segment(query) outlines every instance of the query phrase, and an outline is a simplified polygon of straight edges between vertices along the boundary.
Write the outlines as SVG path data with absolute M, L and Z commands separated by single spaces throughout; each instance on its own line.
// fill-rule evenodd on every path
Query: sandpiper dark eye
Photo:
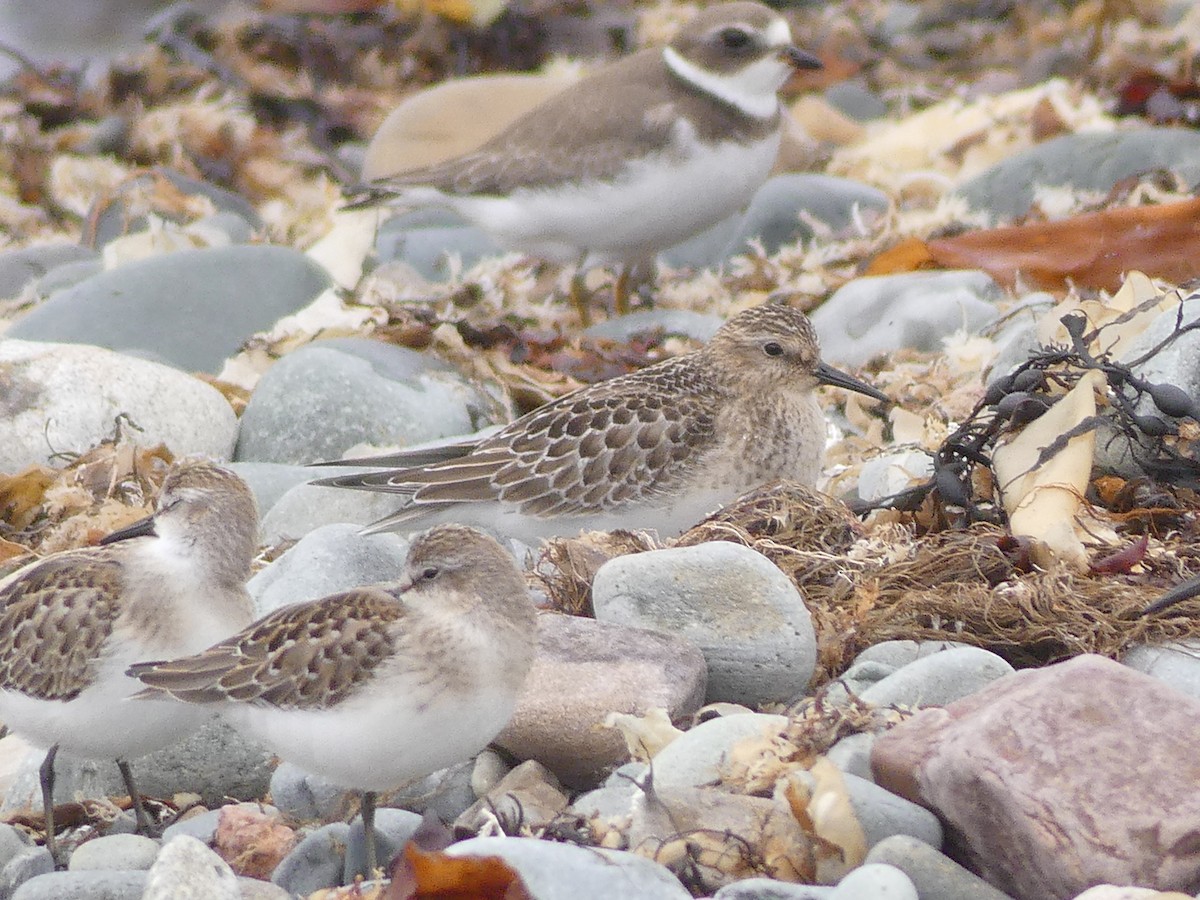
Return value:
M 764 344 L 763 349 L 768 356 L 775 357 L 783 356 L 784 350 L 781 344 L 773 341 Z
M 439 568 L 435 566 L 428 566 L 420 573 L 423 580 L 433 580 L 439 573 Z
M 731 27 L 722 30 L 719 35 L 720 41 L 726 49 L 738 50 L 746 48 L 751 42 L 751 35 L 743 29 Z

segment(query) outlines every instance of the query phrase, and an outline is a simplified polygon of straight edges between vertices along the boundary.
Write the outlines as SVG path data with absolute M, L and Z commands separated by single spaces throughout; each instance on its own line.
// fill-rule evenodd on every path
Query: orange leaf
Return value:
M 405 846 L 403 857 L 394 867 L 387 900 L 529 900 L 529 895 L 518 874 L 499 857 L 452 857 L 440 852 L 425 852 L 411 842 Z
M 882 275 L 906 273 L 921 269 L 936 268 L 937 264 L 925 242 L 916 238 L 909 238 L 876 256 L 867 267 L 864 275 Z
M 985 270 L 999 282 L 1011 286 L 1019 275 L 1025 283 L 1044 289 L 1064 288 L 1068 280 L 1082 286 L 1111 290 L 1119 289 L 1123 274 L 1134 269 L 1178 284 L 1200 275 L 1200 199 L 1155 206 L 1115 209 L 1080 215 L 1067 220 L 978 231 L 954 237 L 927 241 L 928 251 L 938 265 L 949 268 L 976 268 Z

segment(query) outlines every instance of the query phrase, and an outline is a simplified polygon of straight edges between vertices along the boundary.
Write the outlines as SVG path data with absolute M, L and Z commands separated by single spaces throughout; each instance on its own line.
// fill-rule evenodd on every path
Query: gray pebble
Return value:
M 1008 896 L 950 859 L 927 843 L 905 835 L 896 835 L 882 841 L 870 850 L 866 858 L 866 863 L 886 863 L 903 871 L 916 887 L 920 900 L 1012 900 Z
M 726 320 L 718 316 L 677 309 L 641 310 L 624 315 L 614 317 L 588 327 L 583 333 L 587 337 L 627 342 L 637 335 L 662 329 L 665 334 L 682 335 L 698 341 L 707 342 Z
M 334 524 L 320 527 L 304 536 L 299 542 L 248 582 L 247 588 L 255 603 L 256 615 L 262 616 L 280 607 L 360 586 L 394 580 L 403 574 L 408 541 L 396 534 L 388 533 L 363 536 L 356 525 Z
M 973 693 L 995 680 L 1014 671 L 1009 663 L 994 653 L 975 647 L 959 647 L 937 653 L 917 660 L 901 668 L 863 691 L 859 696 L 865 702 L 880 706 L 942 706 Z
M 231 462 L 226 465 L 244 480 L 253 493 L 261 517 L 265 516 L 280 498 L 292 488 L 310 481 L 320 475 L 308 466 L 255 462 Z
M 826 900 L 832 895 L 833 887 L 795 884 L 764 877 L 744 879 L 722 887 L 714 896 L 713 900 Z
M 365 338 L 321 340 L 299 348 L 276 362 L 260 379 L 241 418 L 236 460 L 300 464 L 339 459 L 351 448 L 362 443 L 380 446 L 404 446 L 474 432 L 492 422 L 487 418 L 488 400 L 451 367 L 431 355 Z
M 1185 641 L 1154 645 L 1141 644 L 1131 647 L 1120 661 L 1129 667 L 1162 680 L 1178 691 L 1200 699 L 1200 641 Z
M 72 852 L 68 866 L 69 871 L 102 870 L 148 870 L 159 852 L 159 842 L 145 836 L 134 834 L 115 834 L 100 837 L 83 843 Z
M 261 528 L 264 542 L 269 546 L 290 540 L 298 540 L 323 527 L 338 524 L 354 525 L 356 531 L 396 511 L 402 502 L 396 497 L 387 493 L 361 491 L 305 484 L 298 484 L 285 492 L 263 517 Z M 313 468 L 310 478 L 324 477 L 331 474 L 330 470 Z M 353 469 L 337 469 L 339 473 L 351 473 Z
M 31 246 L 0 251 L 0 299 L 16 298 L 28 284 L 65 265 L 82 261 L 94 261 L 98 257 L 95 252 L 82 246 L 71 244 L 48 244 L 39 246 Z
M 12 853 L 0 868 L 0 897 L 12 897 L 19 886 L 36 877 L 45 875 L 54 871 L 55 865 L 50 853 L 45 847 L 28 845 Z
M 868 781 L 874 780 L 870 764 L 870 753 L 877 735 L 870 733 L 860 733 L 847 736 L 836 743 L 826 752 L 825 757 L 844 773 L 853 775 Z
M 598 570 L 592 584 L 596 620 L 668 632 L 692 641 L 701 649 L 708 665 L 707 701 L 731 701 L 752 706 L 789 699 L 806 688 L 816 665 L 816 640 L 809 612 L 793 581 L 761 553 L 731 542 L 709 542 L 698 545 L 624 556 L 608 561 Z
M 891 865 L 872 863 L 860 866 L 846 875 L 829 895 L 829 900 L 918 900 L 918 893 L 913 883 L 903 871 Z
M 163 831 L 162 837 L 163 843 L 168 842 L 178 836 L 184 835 L 192 837 L 207 845 L 211 845 L 215 837 L 221 816 L 221 808 L 217 807 L 188 817 L 172 824 Z
M 146 871 L 95 871 L 73 872 L 68 871 L 43 874 L 23 883 L 12 896 L 12 900 L 142 900 L 148 876 Z M 224 900 L 221 896 L 203 900 Z
M 239 900 L 238 878 L 228 864 L 217 854 L 203 843 L 187 835 L 181 835 L 174 838 L 163 847 L 148 874 L 142 900 Z
M 405 810 L 388 808 L 377 808 L 374 825 L 378 863 L 386 872 L 390 860 L 400 851 L 423 821 L 422 816 Z M 357 874 L 368 878 L 366 862 L 365 829 L 360 815 L 351 824 L 346 848 L 342 883 L 351 884 Z
M 654 758 L 653 774 L 655 786 L 666 788 L 677 787 L 701 787 L 719 781 L 721 765 L 731 748 L 741 741 L 780 731 L 787 725 L 786 716 L 752 713 L 714 718 L 697 725 L 678 737 L 660 751 Z
M 903 349 L 939 352 L 942 348 L 942 339 L 965 327 L 970 332 L 976 332 L 998 316 L 996 302 L 1004 295 L 992 277 L 981 271 L 959 271 L 921 272 L 856 278 L 840 288 L 809 316 L 819 336 L 823 359 L 835 364 L 861 366 L 876 356 Z
M 271 881 L 294 895 L 306 896 L 317 890 L 339 886 L 343 873 L 346 850 L 351 826 L 341 821 L 320 828 L 305 837 L 280 863 L 272 874 Z

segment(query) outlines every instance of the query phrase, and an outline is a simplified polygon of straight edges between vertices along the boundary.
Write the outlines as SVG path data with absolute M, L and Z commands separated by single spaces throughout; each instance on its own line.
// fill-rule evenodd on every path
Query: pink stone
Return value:
M 925 709 L 880 737 L 872 750 L 872 767 L 879 784 L 934 811 L 946 825 L 947 853 L 1017 900 L 1069 900 L 1090 886 L 1105 883 L 1135 885 L 1195 894 L 1200 888 L 1200 702 L 1153 678 L 1099 656 L 1087 655 L 1051 667 L 1014 673 L 945 708 Z

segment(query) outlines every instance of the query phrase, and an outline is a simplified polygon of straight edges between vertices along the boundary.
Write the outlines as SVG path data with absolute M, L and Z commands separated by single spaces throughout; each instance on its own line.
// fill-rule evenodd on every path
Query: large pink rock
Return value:
M 976 693 L 942 708 L 925 709 L 880 737 L 873 746 L 872 765 L 877 783 L 936 812 L 946 827 L 948 853 L 1018 900 L 1070 899 L 1096 883 L 1129 884 L 1195 894 L 1200 888 L 1200 702 L 1153 678 L 1099 656 L 1089 655 L 1039 670 L 1026 670 L 1000 679 Z

